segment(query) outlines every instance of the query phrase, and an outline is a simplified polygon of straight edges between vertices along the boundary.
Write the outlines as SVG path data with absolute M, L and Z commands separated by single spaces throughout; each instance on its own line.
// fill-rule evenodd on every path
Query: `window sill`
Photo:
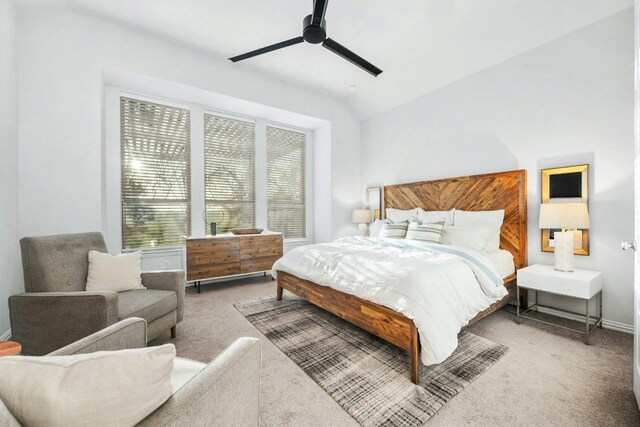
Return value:
M 121 253 L 130 253 L 138 251 L 142 252 L 143 255 L 153 255 L 155 254 L 160 255 L 162 254 L 183 252 L 185 248 L 183 247 L 164 247 L 160 248 L 150 248 L 128 249 L 122 249 Z

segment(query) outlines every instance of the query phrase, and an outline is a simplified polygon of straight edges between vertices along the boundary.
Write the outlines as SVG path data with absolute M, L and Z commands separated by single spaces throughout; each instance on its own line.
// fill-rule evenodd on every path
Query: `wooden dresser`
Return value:
M 283 237 L 282 233 L 264 231 L 262 234 L 242 235 L 223 234 L 214 236 L 196 237 L 189 237 L 186 241 L 186 259 L 187 281 L 194 282 L 200 293 L 200 282 L 204 280 L 249 273 L 270 271 L 273 265 L 283 254 Z

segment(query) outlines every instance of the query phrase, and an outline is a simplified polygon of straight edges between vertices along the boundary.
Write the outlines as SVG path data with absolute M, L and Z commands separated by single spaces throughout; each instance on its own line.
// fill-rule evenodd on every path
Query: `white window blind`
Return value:
M 305 215 L 305 157 L 306 133 L 274 127 L 267 126 L 267 187 L 268 209 L 268 230 L 283 232 L 285 238 L 304 238 L 306 234 Z
M 121 127 L 121 183 L 122 243 L 123 249 L 181 246 L 190 232 L 190 114 L 189 110 L 124 97 L 120 97 Z
M 204 114 L 205 168 L 205 199 L 206 219 L 207 223 L 213 222 L 217 223 L 218 232 L 223 233 L 235 227 L 255 227 L 255 123 L 209 114 Z

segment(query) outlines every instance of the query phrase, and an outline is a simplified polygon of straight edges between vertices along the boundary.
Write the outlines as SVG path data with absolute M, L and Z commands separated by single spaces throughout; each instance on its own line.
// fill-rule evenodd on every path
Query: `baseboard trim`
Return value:
M 4 341 L 9 340 L 9 339 L 11 336 L 11 330 L 9 330 L 4 333 L 5 334 L 0 335 L 0 341 Z
M 572 320 L 581 322 L 585 322 L 585 316 L 572 314 L 546 307 L 538 307 L 538 311 L 544 313 Z M 634 326 L 610 320 L 603 319 L 602 326 L 607 329 L 633 334 L 634 330 Z

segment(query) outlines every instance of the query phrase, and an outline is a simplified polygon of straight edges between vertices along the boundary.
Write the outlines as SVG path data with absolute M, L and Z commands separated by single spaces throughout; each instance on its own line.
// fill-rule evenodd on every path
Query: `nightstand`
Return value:
M 576 269 L 572 272 L 556 271 L 553 266 L 547 265 L 535 264 L 517 271 L 517 323 L 521 323 L 521 317 L 585 334 L 585 344 L 589 345 L 589 334 L 598 326 L 602 329 L 602 273 L 595 271 Z M 583 331 L 524 315 L 528 312 L 539 307 L 552 309 L 561 312 L 585 317 L 585 327 Z M 542 292 L 580 299 L 585 301 L 585 314 L 573 312 L 539 304 L 538 299 L 538 292 Z M 535 291 L 535 303 L 521 311 L 519 295 L 520 288 Z M 589 315 L 589 303 L 596 295 L 599 307 L 598 313 L 600 317 L 593 317 Z

